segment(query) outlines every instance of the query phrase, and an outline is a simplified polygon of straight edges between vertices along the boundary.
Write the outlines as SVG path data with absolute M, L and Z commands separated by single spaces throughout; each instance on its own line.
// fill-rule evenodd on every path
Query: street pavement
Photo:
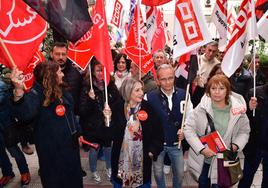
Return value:
M 84 184 L 84 188 L 107 188 L 112 187 L 111 183 L 107 180 L 106 172 L 105 163 L 99 159 L 98 164 L 98 171 L 101 177 L 102 181 L 101 183 L 97 184 L 94 182 L 89 171 L 88 157 L 88 153 L 87 153 L 82 150 L 81 151 L 81 160 L 83 169 L 87 172 L 87 176 L 83 178 Z M 38 173 L 38 159 L 37 157 L 36 152 L 32 155 L 26 155 L 26 157 L 29 167 L 31 175 L 31 181 L 30 185 L 26 186 L 29 188 L 42 188 L 42 187 Z M 20 186 L 20 177 L 18 169 L 14 160 L 15 159 L 11 159 L 16 177 L 4 188 L 19 188 Z M 197 188 L 198 186 L 197 184 L 188 172 L 186 171 L 184 175 L 183 184 L 183 188 Z M 261 166 L 260 166 L 255 176 L 252 188 L 261 188 L 262 170 Z M 166 176 L 166 180 L 167 186 L 171 188 L 172 186 L 172 175 L 171 173 L 167 175 Z M 152 179 L 152 188 L 156 188 L 155 182 L 153 176 Z M 242 161 L 243 164 L 243 155 L 241 155 Z M 0 171 L 0 175 L 2 176 L 1 173 Z

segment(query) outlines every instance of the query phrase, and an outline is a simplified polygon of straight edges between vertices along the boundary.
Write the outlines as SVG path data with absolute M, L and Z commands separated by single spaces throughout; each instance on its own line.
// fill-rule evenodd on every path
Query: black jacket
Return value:
M 235 72 L 229 79 L 231 84 L 232 90 L 233 91 L 241 95 L 246 99 L 247 96 L 249 91 L 252 87 L 253 83 L 253 79 L 248 71 L 244 68 L 241 70 L 241 74 L 237 76 Z
M 26 121 L 33 119 L 35 119 L 35 123 L 33 124 L 36 149 L 39 161 L 41 181 L 44 188 L 57 188 L 61 187 L 68 188 L 82 188 L 83 184 L 81 170 L 80 153 L 78 143 L 78 135 L 73 133 L 79 130 L 79 126 L 75 119 L 73 112 L 73 101 L 71 96 L 68 92 L 63 92 L 63 102 L 57 101 L 53 102 L 47 107 L 43 106 L 44 97 L 43 88 L 39 83 L 35 82 L 30 92 L 26 94 L 18 101 L 13 103 L 12 109 L 13 113 L 19 120 Z M 59 117 L 56 113 L 56 109 L 59 104 L 65 105 L 65 115 Z
M 82 86 L 82 80 L 83 82 L 82 76 L 78 70 L 72 65 L 72 63 L 68 58 L 66 62 L 62 71 L 64 74 L 63 80 L 67 85 L 67 91 L 70 92 L 73 98 L 74 102 L 74 111 L 75 115 L 78 115 L 79 111 L 79 99 Z
M 159 119 L 157 115 L 146 101 L 142 101 L 141 110 L 144 110 L 148 114 L 148 118 L 144 121 L 141 121 L 142 128 L 143 142 L 143 182 L 146 183 L 152 180 L 151 179 L 152 161 L 148 154 L 149 152 L 153 153 L 154 159 L 156 161 L 158 156 L 163 149 L 164 137 L 163 133 L 163 129 Z M 112 108 L 112 118 L 111 125 L 108 129 L 107 127 L 103 130 L 100 133 L 103 138 L 110 138 L 113 140 L 111 161 L 112 167 L 112 178 L 118 183 L 122 184 L 122 180 L 117 177 L 118 169 L 118 163 L 120 155 L 121 146 L 123 141 L 124 133 L 127 122 L 124 113 L 124 101 L 120 100 L 118 104 L 114 105 Z
M 110 146 L 110 142 L 111 143 L 109 139 L 103 140 L 99 139 L 96 135 L 99 127 L 104 127 L 104 117 L 103 112 L 105 100 L 105 94 L 104 90 L 102 91 L 99 89 L 94 85 L 93 86 L 94 91 L 95 95 L 95 100 L 91 99 L 88 95 L 90 88 L 91 87 L 86 84 L 85 84 L 82 89 L 81 95 L 80 98 L 79 112 L 80 118 L 80 124 L 82 128 L 83 135 L 85 139 L 91 142 L 97 143 L 101 144 L 105 146 Z M 120 96 L 116 86 L 112 80 L 108 86 L 108 97 L 109 105 L 111 106 L 119 100 Z
M 251 130 L 250 135 L 250 137 L 248 142 L 244 149 L 244 153 L 246 158 L 250 161 L 253 161 L 256 157 L 256 150 L 258 149 L 262 149 L 266 151 L 268 151 L 268 141 L 267 139 L 268 131 L 268 85 L 268 84 L 261 86 L 260 86 L 256 88 L 256 94 L 258 105 L 255 112 L 255 117 L 253 117 L 253 114 L 251 110 L 248 110 L 247 116 L 249 117 Z M 251 89 L 249 93 L 248 101 L 253 95 L 253 89 Z

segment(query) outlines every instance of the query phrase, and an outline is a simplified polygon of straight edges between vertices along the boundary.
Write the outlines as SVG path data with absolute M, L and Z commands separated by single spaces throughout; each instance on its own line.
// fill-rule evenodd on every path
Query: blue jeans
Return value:
M 212 184 L 210 187 L 211 182 L 210 184 L 210 178 L 208 176 L 210 165 L 211 164 L 205 163 L 204 164 L 202 170 L 202 171 L 198 180 L 199 188 L 218 188 L 220 187 L 216 184 Z
M 12 169 L 12 165 L 6 151 L 4 140 L 2 133 L 0 133 L 0 162 L 3 176 L 9 176 L 14 174 Z M 17 145 L 9 148 L 8 149 L 8 150 L 10 154 L 15 160 L 21 174 L 28 172 L 29 172 L 28 166 L 24 155 L 18 146 Z
M 245 159 L 244 163 L 243 176 L 238 185 L 238 188 L 250 188 L 254 178 L 254 176 L 261 162 L 262 162 L 263 168 L 263 174 L 261 187 L 264 188 L 268 187 L 268 152 L 263 150 L 258 149 L 257 152 L 255 160 L 251 163 Z
M 111 181 L 113 185 L 114 188 L 122 188 L 122 185 L 118 183 L 112 179 L 111 180 Z M 144 184 L 136 188 L 151 188 L 151 184 L 149 181 L 148 183 L 144 183 Z
M 168 147 L 169 146 L 164 146 L 164 150 L 161 152 L 156 161 L 153 162 L 153 168 L 155 180 L 158 188 L 164 188 L 166 187 L 165 182 L 164 171 L 163 173 L 164 160 L 165 154 L 168 154 L 169 158 L 170 158 L 172 171 L 173 175 L 173 188 L 182 188 L 184 163 L 183 156 L 183 151 L 176 146 Z
M 90 171 L 92 172 L 96 172 L 97 170 L 97 164 L 99 148 L 97 150 L 93 148 L 90 148 L 89 151 L 89 163 Z M 106 169 L 112 168 L 111 167 L 111 147 L 103 147 L 103 151 L 106 165 Z

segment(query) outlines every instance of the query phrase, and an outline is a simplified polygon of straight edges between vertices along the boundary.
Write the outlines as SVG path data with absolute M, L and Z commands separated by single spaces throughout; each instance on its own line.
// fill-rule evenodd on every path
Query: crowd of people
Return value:
M 172 171 L 173 188 L 181 188 L 183 184 L 185 165 L 201 188 L 219 188 L 218 178 L 217 154 L 209 148 L 203 145 L 199 138 L 211 131 L 208 127 L 208 115 L 212 119 L 217 130 L 228 148 L 234 152 L 243 152 L 245 156 L 243 171 L 244 175 L 238 184 L 238 188 L 249 188 L 253 181 L 254 175 L 261 162 L 263 166 L 262 187 L 268 187 L 267 167 L 268 161 L 268 146 L 266 139 L 268 116 L 268 85 L 259 65 L 259 56 L 255 56 L 256 66 L 256 97 L 253 97 L 253 63 L 246 64 L 246 59 L 231 77 L 227 78 L 221 70 L 222 53 L 218 49 L 218 43 L 214 41 L 201 48 L 197 60 L 195 77 L 191 83 L 189 93 L 175 73 L 179 66 L 170 59 L 171 55 L 164 50 L 157 50 L 153 55 L 154 67 L 151 72 L 143 73 L 135 63 L 131 61 L 123 51 L 113 49 L 114 72 L 107 87 L 107 97 L 105 91 L 105 85 L 103 75 L 103 65 L 95 57 L 91 60 L 89 69 L 82 72 L 67 58 L 68 50 L 67 44 L 62 42 L 55 42 L 51 49 L 49 61 L 37 64 L 34 70 L 35 81 L 30 91 L 26 93 L 24 86 L 25 79 L 22 72 L 15 67 L 12 71 L 1 67 L 0 88 L 0 165 L 2 172 L 2 177 L 0 181 L 0 188 L 5 186 L 15 177 L 7 150 L 15 160 L 21 175 L 21 187 L 27 186 L 32 181 L 27 162 L 23 152 L 30 155 L 33 151 L 27 151 L 30 143 L 34 143 L 39 163 L 39 173 L 43 188 L 76 188 L 83 187 L 83 176 L 87 176 L 81 165 L 80 148 L 84 149 L 88 154 L 89 169 L 93 181 L 97 184 L 102 181 L 97 168 L 97 162 L 100 155 L 104 156 L 107 177 L 115 188 L 128 187 L 150 188 L 152 182 L 151 178 L 153 174 L 157 187 L 162 188 L 166 187 L 165 176 L 165 166 Z M 99 147 L 81 143 L 81 138 Z M 184 155 L 188 155 L 188 164 L 185 163 Z

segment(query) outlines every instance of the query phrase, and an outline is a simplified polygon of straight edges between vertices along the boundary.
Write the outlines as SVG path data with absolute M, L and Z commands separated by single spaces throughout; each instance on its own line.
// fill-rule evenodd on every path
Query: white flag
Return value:
M 257 29 L 257 25 L 255 11 L 255 4 L 254 0 L 249 0 L 249 14 L 247 30 L 247 39 L 248 41 L 251 40 L 258 38 Z
M 268 41 L 268 11 L 265 12 L 265 13 L 258 22 L 257 25 L 258 30 L 258 34 L 263 38 L 264 38 L 267 43 Z
M 234 29 L 231 35 L 231 39 L 230 39 L 226 48 L 226 53 L 221 64 L 222 71 L 223 71 L 226 76 L 230 77 L 236 70 L 241 64 L 243 60 L 247 44 L 248 44 L 248 40 L 250 40 L 254 35 L 254 30 L 250 30 L 249 27 L 253 27 L 252 22 L 253 20 L 250 19 L 254 13 L 252 13 L 252 0 L 243 0 L 236 20 Z
M 212 38 L 210 34 L 206 22 L 205 24 L 205 19 L 201 11 L 199 1 L 193 0 L 178 0 L 175 5 L 175 12 L 173 46 L 174 46 L 173 55 L 174 59 L 186 53 L 206 44 L 212 41 Z
M 220 37 L 224 40 L 225 40 L 225 44 L 227 41 L 227 0 L 216 0 L 216 1 L 212 14 L 211 19 L 214 24 L 215 24 L 216 28 L 219 33 Z

